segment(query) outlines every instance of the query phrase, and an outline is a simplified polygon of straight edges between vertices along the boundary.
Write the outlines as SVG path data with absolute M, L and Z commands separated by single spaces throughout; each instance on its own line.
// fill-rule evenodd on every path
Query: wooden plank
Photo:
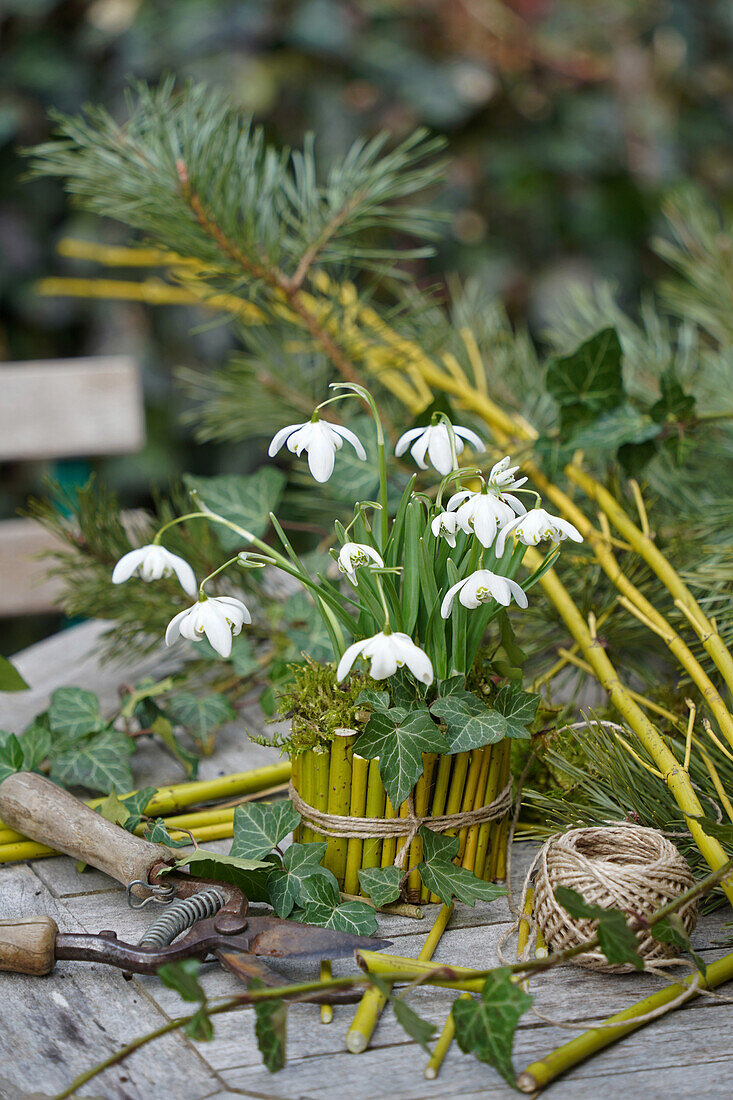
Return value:
M 0 364 L 0 461 L 99 455 L 134 452 L 142 447 L 145 433 L 140 374 L 135 360 L 127 356 L 101 356 L 81 359 Z

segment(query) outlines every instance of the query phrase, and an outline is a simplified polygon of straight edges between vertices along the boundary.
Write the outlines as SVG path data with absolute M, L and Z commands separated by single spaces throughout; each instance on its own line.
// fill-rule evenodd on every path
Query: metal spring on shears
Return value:
M 199 921 L 212 916 L 225 904 L 226 898 L 215 888 L 209 888 L 184 899 L 175 900 L 165 912 L 152 923 L 138 943 L 142 946 L 165 946 L 171 944 L 179 934 Z

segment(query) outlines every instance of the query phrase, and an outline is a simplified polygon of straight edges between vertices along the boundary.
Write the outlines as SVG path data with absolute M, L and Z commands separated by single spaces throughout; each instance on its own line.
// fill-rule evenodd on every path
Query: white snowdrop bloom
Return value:
M 333 471 L 336 451 L 341 449 L 345 440 L 352 445 L 359 459 L 366 461 L 367 455 L 362 443 L 354 433 L 341 425 L 317 419 L 305 423 L 288 425 L 276 433 L 268 447 L 268 455 L 273 458 L 287 441 L 287 449 L 299 456 L 306 451 L 310 471 L 315 480 L 322 483 L 328 481 Z
M 224 658 L 229 658 L 232 648 L 232 636 L 240 633 L 243 623 L 251 623 L 250 613 L 242 601 L 232 597 L 207 597 L 176 615 L 169 624 L 165 636 L 166 645 L 170 646 L 180 636 L 196 642 L 205 635 L 213 648 Z
M 340 550 L 337 561 L 339 571 L 348 575 L 351 582 L 356 584 L 356 569 L 369 564 L 370 560 L 380 567 L 384 567 L 384 561 L 377 551 L 369 545 L 350 542 L 346 542 Z
M 399 458 L 410 446 L 410 452 L 417 465 L 422 469 L 427 469 L 426 454 L 434 468 L 444 476 L 452 471 L 453 466 L 449 431 L 444 421 L 439 423 L 410 429 L 399 438 L 395 448 L 395 455 Z M 478 435 L 470 429 L 457 425 L 452 425 L 455 437 L 456 455 L 462 454 L 465 438 L 477 451 L 482 452 L 486 449 Z
M 494 492 L 474 492 L 467 490 L 462 490 L 453 495 L 449 500 L 446 507 L 451 512 L 455 512 L 458 527 L 467 533 L 474 533 L 484 547 L 488 548 L 492 545 L 499 529 L 515 519 L 515 512 L 509 504 Z M 522 508 L 521 502 L 516 501 L 517 505 Z
M 427 685 L 432 683 L 434 676 L 433 667 L 428 655 L 414 643 L 408 634 L 400 632 L 388 633 L 381 632 L 371 637 L 355 642 L 346 649 L 339 663 L 337 671 L 337 681 L 343 680 L 349 672 L 358 656 L 371 660 L 370 675 L 377 680 L 385 679 L 393 675 L 399 667 L 406 666 L 416 679 Z
M 431 523 L 431 528 L 433 535 L 437 538 L 443 537 L 453 549 L 456 545 L 456 532 L 458 525 L 458 520 L 455 512 L 444 511 L 435 516 Z
M 112 575 L 112 583 L 119 584 L 128 580 L 133 574 L 137 574 L 144 580 L 148 582 L 175 574 L 185 592 L 191 596 L 195 596 L 198 588 L 192 567 L 181 557 L 172 553 L 159 544 L 149 544 L 128 552 L 116 563 Z
M 510 534 L 517 540 L 526 545 L 536 545 L 541 541 L 547 539 L 557 542 L 569 539 L 580 544 L 583 539 L 577 528 L 565 519 L 550 514 L 544 508 L 538 507 L 515 519 L 502 528 L 497 538 L 495 552 L 499 558 L 503 553 L 506 540 Z
M 512 596 L 519 607 L 526 608 L 528 605 L 527 597 L 518 583 L 509 578 L 503 577 L 485 568 L 471 574 L 451 587 L 446 594 L 441 605 L 441 616 L 446 619 L 450 616 L 455 597 L 459 593 L 459 602 L 468 608 L 473 609 L 493 599 L 503 606 L 509 606 Z

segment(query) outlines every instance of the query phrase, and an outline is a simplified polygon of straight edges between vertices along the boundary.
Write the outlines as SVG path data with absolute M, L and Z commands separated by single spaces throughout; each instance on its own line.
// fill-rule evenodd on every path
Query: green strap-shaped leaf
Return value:
M 423 771 L 422 753 L 427 752 L 445 752 L 448 746 L 445 738 L 433 720 L 426 707 L 405 712 L 398 707 L 387 713 L 376 712 L 371 715 L 364 732 L 356 742 L 355 751 L 364 758 L 371 759 L 378 758 L 380 777 L 393 806 L 398 807 L 403 803 Z
M 494 1067 L 511 1086 L 515 1087 L 516 1076 L 512 1060 L 514 1035 L 520 1018 L 530 1007 L 533 999 L 518 985 L 511 980 L 511 972 L 506 968 L 501 968 L 489 973 L 479 1000 L 458 999 L 454 1001 L 452 1011 L 458 1045 L 465 1053 L 472 1053 L 477 1059 Z
M 233 840 L 230 854 L 252 860 L 257 860 L 270 853 L 276 845 L 297 827 L 301 819 L 289 800 L 282 800 L 270 804 L 254 803 L 240 805 L 235 809 L 233 821 Z

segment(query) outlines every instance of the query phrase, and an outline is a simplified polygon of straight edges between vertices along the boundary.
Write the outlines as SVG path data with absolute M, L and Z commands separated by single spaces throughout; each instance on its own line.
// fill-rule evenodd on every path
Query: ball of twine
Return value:
M 575 946 L 595 935 L 595 922 L 585 918 L 571 918 L 554 897 L 554 889 L 560 884 L 579 892 L 589 903 L 647 917 L 689 889 L 695 883 L 689 866 L 672 843 L 660 831 L 640 826 L 621 824 L 607 827 L 579 828 L 549 839 L 539 856 L 533 903 L 534 919 L 550 950 L 559 951 Z M 648 931 L 641 929 L 637 934 L 640 955 L 648 962 L 659 964 L 679 955 L 674 945 L 656 942 Z M 634 969 L 628 964 L 610 964 L 598 950 L 577 955 L 572 962 L 595 970 L 618 973 Z M 689 935 L 696 925 L 698 904 L 694 900 L 680 910 L 679 914 Z

